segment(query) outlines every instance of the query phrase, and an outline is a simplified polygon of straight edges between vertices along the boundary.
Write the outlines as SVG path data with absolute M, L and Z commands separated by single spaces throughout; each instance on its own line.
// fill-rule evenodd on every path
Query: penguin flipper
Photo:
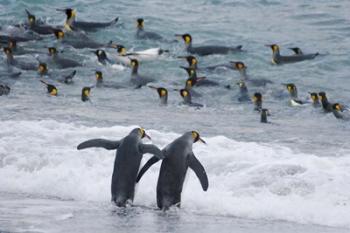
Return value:
M 201 163 L 198 160 L 194 155 L 192 152 L 189 157 L 189 166 L 195 173 L 200 181 L 202 188 L 205 191 L 207 191 L 209 184 L 207 175 L 205 170 Z
M 158 162 L 160 159 L 155 156 L 154 156 L 150 159 L 149 159 L 139 172 L 136 179 L 136 183 L 138 183 L 141 178 L 146 171 L 154 164 Z
M 109 150 L 117 149 L 119 147 L 120 143 L 120 141 L 114 141 L 103 139 L 93 139 L 80 143 L 77 147 L 78 151 L 79 150 L 92 147 L 101 147 L 106 149 Z
M 141 142 L 139 148 L 142 154 L 148 153 L 152 154 L 158 158 L 159 159 L 163 159 L 165 157 L 162 151 L 156 146 L 152 144 L 143 144 Z

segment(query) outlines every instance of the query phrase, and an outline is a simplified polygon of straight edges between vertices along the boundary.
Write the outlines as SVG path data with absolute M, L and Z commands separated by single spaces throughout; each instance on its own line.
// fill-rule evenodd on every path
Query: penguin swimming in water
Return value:
M 251 98 L 249 96 L 248 89 L 244 81 L 242 80 L 240 80 L 237 84 L 239 87 L 239 92 L 238 101 L 241 102 L 251 102 Z
M 241 79 L 242 80 L 249 83 L 250 85 L 259 87 L 261 86 L 265 86 L 268 84 L 272 84 L 273 82 L 267 79 L 251 79 L 247 74 L 247 67 L 243 62 L 239 61 L 231 61 L 231 67 L 235 70 L 236 70 L 240 73 Z
M 96 85 L 94 85 L 98 88 L 109 88 L 120 89 L 125 87 L 123 85 L 119 85 L 115 83 L 109 82 L 104 81 L 103 79 L 103 75 L 101 71 L 96 71 L 95 73 L 96 81 Z
M 169 207 L 174 206 L 181 207 L 181 195 L 185 178 L 188 168 L 192 169 L 200 181 L 203 191 L 207 191 L 209 184 L 208 178 L 205 170 L 203 166 L 196 157 L 193 152 L 192 145 L 199 141 L 205 144 L 207 143 L 200 137 L 199 133 L 195 131 L 191 131 L 184 134 L 165 147 L 162 151 L 165 156 L 162 162 L 159 174 L 157 186 L 157 206 L 164 211 L 169 209 Z M 144 173 L 154 164 L 160 160 L 154 156 L 147 161 L 140 171 L 135 182 L 139 182 Z
M 57 96 L 58 94 L 58 89 L 53 85 L 46 82 L 42 80 L 40 80 L 42 83 L 46 85 L 48 94 L 52 96 Z
M 66 15 L 65 28 L 69 30 L 74 30 L 79 29 L 85 31 L 95 31 L 99 29 L 111 26 L 117 23 L 119 19 L 119 17 L 117 17 L 111 21 L 107 22 L 92 22 L 80 21 L 76 21 L 76 12 L 74 9 L 68 8 L 66 9 L 58 9 L 58 11 L 64 11 Z
M 333 111 L 332 106 L 333 105 L 329 102 L 325 92 L 319 92 L 319 94 L 318 94 L 321 101 L 322 107 L 325 113 L 329 113 Z
M 274 44 L 270 45 L 266 45 L 271 48 L 273 53 L 272 56 L 272 63 L 275 64 L 280 64 L 291 63 L 300 62 L 302 61 L 314 59 L 315 57 L 319 55 L 319 53 L 309 54 L 297 54 L 289 56 L 284 56 L 280 55 L 280 50 L 278 45 Z
M 51 58 L 50 61 L 52 63 L 59 68 L 63 69 L 67 68 L 71 68 L 83 66 L 80 63 L 74 60 L 66 58 L 61 57 L 59 54 L 59 53 L 55 47 L 49 47 L 48 50 L 49 57 Z
M 93 147 L 100 147 L 109 150 L 113 150 L 117 149 L 113 171 L 111 189 L 112 201 L 119 207 L 126 207 L 129 201 L 132 203 L 134 196 L 136 180 L 142 158 L 144 154 L 149 153 L 154 155 L 161 160 L 165 157 L 159 148 L 152 144 L 143 144 L 141 140 L 144 138 L 150 138 L 142 128 L 135 128 L 125 137 L 118 141 L 114 141 L 103 139 L 94 139 L 86 141 L 78 145 L 77 149 L 80 150 Z
M 238 52 L 242 51 L 242 46 L 240 45 L 235 47 L 217 46 L 202 46 L 194 47 L 192 44 L 192 38 L 190 34 L 184 34 L 182 35 L 178 34 L 175 36 L 180 37 L 181 37 L 185 43 L 187 52 L 189 52 L 191 54 L 196 54 L 202 56 L 210 55 L 215 54 L 225 54 L 234 52 Z
M 48 68 L 46 63 L 40 63 L 37 69 L 38 72 L 41 78 L 42 77 L 47 76 L 59 82 L 67 84 L 71 84 L 73 83 L 73 79 L 76 74 L 76 70 L 73 71 L 67 74 L 63 74 L 51 73 L 48 71 Z
M 187 73 L 189 78 L 193 80 L 194 82 L 193 84 L 197 86 L 218 86 L 219 84 L 219 83 L 208 79 L 205 77 L 198 77 L 197 74 L 196 69 L 190 67 L 186 67 L 180 66 L 180 68 L 185 69 Z
M 157 33 L 153 32 L 149 32 L 144 30 L 144 19 L 142 18 L 138 18 L 136 21 L 137 25 L 136 38 L 139 39 L 157 40 L 163 40 L 163 37 Z
M 35 16 L 36 15 L 31 14 L 26 8 L 25 10 L 27 14 L 28 23 L 29 29 L 41 35 L 48 35 L 52 34 L 56 27 L 55 27 L 41 23 L 38 22 Z
M 81 99 L 83 102 L 90 101 L 90 99 L 91 87 L 84 87 L 82 88 Z
M 9 48 L 12 50 L 13 55 L 21 55 L 37 53 L 41 53 L 40 51 L 30 50 L 24 49 L 23 47 L 19 47 L 17 44 L 17 40 L 16 42 L 14 39 L 9 39 L 7 46 Z
M 152 86 L 148 86 L 151 88 L 156 90 L 159 96 L 160 100 L 160 105 L 167 105 L 168 97 L 168 91 L 167 89 L 162 87 L 157 87 L 159 88 Z
M 297 86 L 296 88 L 295 84 L 291 83 L 285 83 L 287 84 L 283 84 L 287 89 L 290 95 L 290 101 L 289 101 L 291 106 L 299 106 L 305 104 L 304 102 L 298 99 L 298 95 Z
M 9 94 L 11 89 L 10 88 L 9 86 L 2 84 L 0 84 L 0 96 L 7 95 Z
M 111 41 L 108 43 L 104 44 L 96 42 L 91 39 L 86 38 L 79 40 L 79 38 L 65 38 L 65 34 L 66 35 L 61 29 L 56 29 L 55 31 L 54 29 L 54 34 L 57 40 L 64 44 L 69 45 L 77 49 L 88 48 L 96 49 L 105 47 L 109 47 L 113 48 L 116 46 L 114 45 L 113 45 Z
M 332 105 L 332 111 L 334 115 L 337 119 L 348 120 L 346 121 L 350 120 L 350 118 L 349 109 L 345 109 L 344 106 L 338 103 L 336 103 Z
M 256 111 L 261 112 L 262 108 L 262 94 L 258 92 L 254 93 L 254 94 L 252 98 L 252 100 L 255 106 L 254 109 Z
M 130 59 L 131 71 L 131 78 L 130 80 L 131 84 L 135 85 L 137 89 L 149 83 L 154 81 L 155 80 L 151 78 L 146 76 L 140 75 L 138 72 L 139 63 L 138 60 L 134 59 Z
M 14 58 L 12 51 L 12 49 L 5 47 L 3 50 L 6 55 L 7 59 L 6 61 L 8 66 L 10 67 L 13 66 L 23 70 L 36 70 L 38 66 L 38 62 L 37 61 L 33 62 L 25 62 Z
M 114 64 L 107 56 L 106 52 L 103 50 L 99 49 L 95 51 L 94 50 L 94 54 L 97 56 L 98 62 L 99 62 L 103 65 L 112 64 Z
M 266 108 L 262 109 L 261 110 L 261 117 L 260 122 L 262 123 L 271 123 L 269 122 L 268 122 L 267 117 L 268 116 L 270 115 L 268 109 L 264 109 Z
M 183 98 L 183 102 L 181 102 L 185 105 L 187 105 L 193 107 L 197 107 L 199 108 L 204 106 L 201 104 L 192 102 L 192 99 L 190 91 L 189 91 L 185 89 L 181 89 L 180 92 L 181 97 Z
M 321 106 L 320 105 L 318 94 L 314 92 L 308 94 L 310 94 L 310 99 L 311 97 L 313 107 L 317 108 Z

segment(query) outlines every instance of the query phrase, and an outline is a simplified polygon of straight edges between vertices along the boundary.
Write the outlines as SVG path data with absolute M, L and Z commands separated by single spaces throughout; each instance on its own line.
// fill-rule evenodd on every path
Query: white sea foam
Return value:
M 240 142 L 221 136 L 205 138 L 205 132 L 201 132 L 208 144 L 207 146 L 199 143 L 194 144 L 194 152 L 206 169 L 210 183 L 208 192 L 202 192 L 199 182 L 193 172 L 189 170 L 182 197 L 182 206 L 183 210 L 201 214 L 234 216 L 248 218 L 276 219 L 333 226 L 341 226 L 350 227 L 350 158 L 345 155 L 337 157 L 320 157 L 310 154 L 295 154 L 287 147 Z M 117 139 L 126 135 L 134 126 L 127 127 L 115 126 L 107 128 L 87 127 L 53 121 L 2 121 L 0 125 L 0 191 L 49 195 L 83 201 L 109 202 L 110 198 L 110 184 L 115 152 L 102 149 L 89 149 L 77 152 L 76 147 L 82 141 L 97 137 L 102 138 Z M 140 205 L 155 206 L 156 200 L 156 183 L 160 164 L 156 164 L 145 174 L 137 188 L 135 203 Z M 156 145 L 163 147 L 179 136 L 178 134 L 147 130 Z M 145 155 L 143 163 L 151 156 Z

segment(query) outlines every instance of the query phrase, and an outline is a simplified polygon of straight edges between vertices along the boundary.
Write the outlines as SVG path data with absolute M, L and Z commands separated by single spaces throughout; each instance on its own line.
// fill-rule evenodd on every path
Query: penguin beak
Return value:
M 197 139 L 204 144 L 208 144 L 201 138 Z

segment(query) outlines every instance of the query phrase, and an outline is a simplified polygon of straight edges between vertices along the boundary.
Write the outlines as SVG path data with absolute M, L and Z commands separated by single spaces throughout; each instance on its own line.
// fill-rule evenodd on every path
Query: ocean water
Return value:
M 124 83 L 129 80 L 130 70 L 119 66 L 101 66 L 89 49 L 68 49 L 63 53 L 84 63 L 84 67 L 78 68 L 74 84 L 70 86 L 53 82 L 59 89 L 59 97 L 49 97 L 35 72 L 24 72 L 19 79 L 11 80 L 1 77 L 0 81 L 11 86 L 11 94 L 0 98 L 0 232 L 140 232 L 233 232 L 350 232 L 350 124 L 311 106 L 291 107 L 282 83 L 293 82 L 298 88 L 300 98 L 307 100 L 308 91 L 326 91 L 330 102 L 350 103 L 348 68 L 350 64 L 348 53 L 350 29 L 350 1 L 219 1 L 124 1 L 45 1 L 1 1 L 0 22 L 3 32 L 7 25 L 25 21 L 25 8 L 49 23 L 63 25 L 64 17 L 56 8 L 72 7 L 78 9 L 78 20 L 108 21 L 119 15 L 120 24 L 88 35 L 100 42 L 114 41 L 132 50 L 160 47 L 171 52 L 155 60 L 140 62 L 140 73 L 150 75 L 157 80 L 154 85 L 167 87 L 169 90 L 182 87 L 187 74 L 178 67 L 186 63 L 175 57 L 185 54 L 183 43 L 171 43 L 135 40 L 135 18 L 145 17 L 145 29 L 157 32 L 170 40 L 178 33 L 191 33 L 195 44 L 208 44 L 243 45 L 245 53 L 199 57 L 199 66 L 242 60 L 248 67 L 248 74 L 253 78 L 267 78 L 275 83 L 264 88 L 248 87 L 251 94 L 258 90 L 264 94 L 264 107 L 270 108 L 272 124 L 260 124 L 260 115 L 253 111 L 252 103 L 243 104 L 236 101 L 237 89 L 227 90 L 223 86 L 238 81 L 239 75 L 235 70 L 212 73 L 198 73 L 219 82 L 222 86 L 195 88 L 202 96 L 193 100 L 206 106 L 200 110 L 180 105 L 181 99 L 177 92 L 170 90 L 168 107 L 159 106 L 157 92 L 146 87 L 139 89 L 92 89 L 91 102 L 83 103 L 80 99 L 81 87 L 95 84 L 94 70 L 101 69 L 107 82 Z M 182 198 L 182 208 L 163 213 L 156 210 L 156 186 L 159 164 L 152 167 L 137 186 L 134 207 L 119 210 L 110 203 L 110 183 L 115 152 L 98 149 L 77 151 L 76 146 L 84 140 L 97 137 L 116 139 L 123 137 L 136 126 L 143 126 L 152 138 L 152 143 L 162 148 L 186 131 L 197 130 L 209 145 L 194 144 L 194 152 L 206 169 L 209 179 L 209 191 L 203 192 L 193 171 L 188 171 Z M 271 65 L 271 51 L 263 45 L 271 43 L 280 44 L 283 55 L 291 52 L 286 48 L 298 46 L 306 52 L 320 52 L 321 56 L 311 61 L 279 66 Z M 23 43 L 24 47 L 38 50 L 58 43 L 50 36 L 39 42 Z M 53 71 L 59 73 L 69 73 L 70 69 Z M 2 55 L 0 69 L 6 69 Z M 145 155 L 143 160 L 144 164 L 151 155 Z M 22 59 L 36 59 L 29 55 Z M 116 51 L 106 50 L 110 55 Z

